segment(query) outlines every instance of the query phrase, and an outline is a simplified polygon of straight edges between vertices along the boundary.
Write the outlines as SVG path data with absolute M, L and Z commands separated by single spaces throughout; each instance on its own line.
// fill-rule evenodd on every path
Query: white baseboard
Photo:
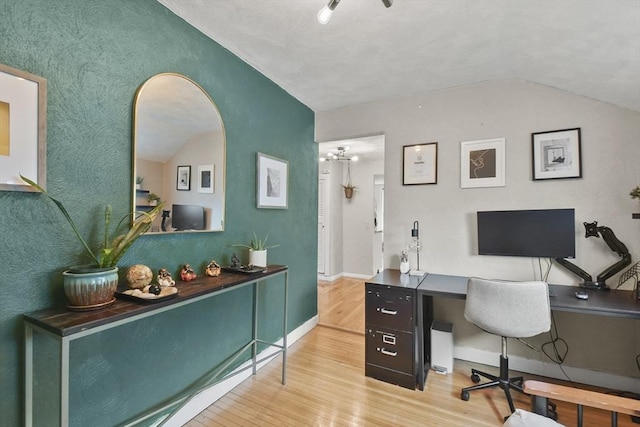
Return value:
M 370 279 L 375 276 L 372 274 L 368 275 L 351 273 L 343 273 L 343 276 L 346 277 L 361 279 L 365 280 Z
M 331 282 L 339 279 L 343 277 L 347 277 L 366 280 L 371 278 L 375 275 L 368 275 L 352 273 L 342 272 L 332 276 L 319 275 L 318 274 L 317 279 L 321 281 L 327 281 Z
M 595 371 L 563 365 L 563 369 L 573 382 L 608 388 L 615 390 L 628 391 L 636 393 L 640 393 L 640 381 L 636 378 L 628 377 L 602 372 Z M 509 356 L 509 367 L 513 370 L 563 380 L 568 379 L 556 363 L 524 358 L 517 356 Z M 454 358 L 464 360 L 475 363 L 498 367 L 499 363 L 500 353 L 466 347 L 454 346 Z
M 323 281 L 332 282 L 339 279 L 339 278 L 343 277 L 343 273 L 340 273 L 332 276 L 320 275 L 320 273 L 317 277 L 317 278 L 319 281 Z
M 208 388 L 197 395 L 175 414 L 171 418 L 166 421 L 165 426 L 170 427 L 178 427 L 182 426 L 246 379 L 252 375 L 251 369 L 248 369 L 243 372 L 229 378 Z M 318 323 L 319 319 L 316 315 L 294 330 L 287 335 L 287 347 L 289 347 L 299 339 L 314 328 Z M 258 358 L 268 357 L 276 352 L 277 348 L 270 347 L 261 352 L 258 356 Z M 273 359 L 269 358 L 258 365 L 257 369 L 261 369 L 265 365 Z M 236 372 L 250 365 L 250 361 L 247 362 L 236 369 Z M 282 346 L 282 339 L 276 343 Z

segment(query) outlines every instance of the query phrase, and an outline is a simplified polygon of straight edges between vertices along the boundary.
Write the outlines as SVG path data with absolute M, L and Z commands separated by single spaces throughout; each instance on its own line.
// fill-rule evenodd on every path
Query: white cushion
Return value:
M 515 411 L 502 426 L 507 427 L 564 427 L 563 425 L 558 423 L 551 419 L 543 416 L 520 409 L 516 409 Z

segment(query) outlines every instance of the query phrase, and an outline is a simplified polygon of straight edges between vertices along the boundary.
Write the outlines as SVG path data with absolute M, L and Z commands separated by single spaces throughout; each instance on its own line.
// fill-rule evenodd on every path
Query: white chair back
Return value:
M 550 307 L 547 283 L 540 281 L 522 282 L 491 280 L 476 278 L 470 278 L 467 287 L 467 294 L 465 306 L 465 318 L 469 321 L 487 332 L 505 337 L 531 337 L 550 330 L 551 322 Z

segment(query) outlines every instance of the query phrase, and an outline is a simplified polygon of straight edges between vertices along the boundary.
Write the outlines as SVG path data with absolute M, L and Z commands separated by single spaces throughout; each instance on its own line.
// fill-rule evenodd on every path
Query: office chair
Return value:
M 504 390 L 511 412 L 516 411 L 510 392 L 511 388 L 523 393 L 522 385 L 523 377 L 517 377 L 509 378 L 509 372 L 507 350 L 507 338 L 521 338 L 534 336 L 550 330 L 551 322 L 550 307 L 547 284 L 543 282 L 517 282 L 490 280 L 475 278 L 470 278 L 467 287 L 467 294 L 465 306 L 465 318 L 470 322 L 489 333 L 501 336 L 502 340 L 502 352 L 500 358 L 500 375 L 496 376 L 472 368 L 471 380 L 475 383 L 480 382 L 480 376 L 487 378 L 489 382 L 468 387 L 461 389 L 461 400 L 469 401 L 469 391 L 498 386 Z

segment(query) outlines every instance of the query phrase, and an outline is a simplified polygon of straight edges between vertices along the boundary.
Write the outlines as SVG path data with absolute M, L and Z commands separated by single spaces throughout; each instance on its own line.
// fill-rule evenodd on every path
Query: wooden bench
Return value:
M 577 404 L 577 426 L 582 427 L 583 411 L 583 406 L 586 406 L 606 410 L 611 412 L 611 422 L 613 427 L 617 426 L 617 413 L 629 414 L 636 417 L 640 417 L 640 400 L 637 400 L 599 392 L 580 389 L 537 381 L 531 380 L 526 380 L 523 387 L 526 394 L 531 394 L 532 412 L 548 417 L 548 399 L 554 399 Z

